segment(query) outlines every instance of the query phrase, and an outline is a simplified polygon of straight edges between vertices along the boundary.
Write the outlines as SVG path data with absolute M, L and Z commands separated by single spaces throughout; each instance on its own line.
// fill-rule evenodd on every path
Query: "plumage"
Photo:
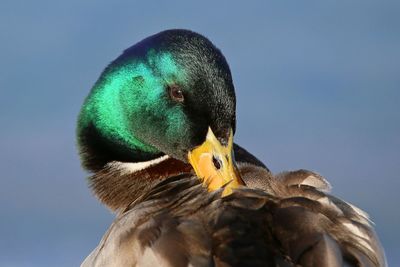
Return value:
M 367 214 L 354 206 L 331 195 L 331 186 L 325 178 L 314 172 L 306 170 L 289 171 L 273 175 L 263 163 L 239 145 L 231 143 L 235 126 L 235 95 L 228 65 L 220 51 L 201 35 L 185 30 L 169 30 L 150 37 L 127 50 L 105 70 L 84 103 L 78 124 L 78 141 L 84 167 L 93 172 L 88 183 L 99 200 L 116 213 L 117 217 L 95 250 L 87 257 L 81 266 L 282 266 L 386 266 L 384 253 Z M 171 86 L 181 91 L 171 96 Z M 219 182 L 227 177 L 231 180 L 219 186 Z M 113 122 L 113 116 L 118 116 L 119 123 Z M 164 113 L 154 114 L 159 107 Z
M 324 178 L 312 172 L 301 170 L 282 174 L 278 178 L 270 176 L 271 182 L 264 190 L 241 187 L 231 195 L 221 198 L 221 191 L 209 193 L 194 176 L 182 175 L 169 178 L 158 184 L 119 215 L 97 248 L 88 258 L 83 266 L 148 266 L 294 266 L 298 263 L 302 266 L 341 266 L 345 263 L 349 266 L 385 266 L 382 249 L 369 221 L 346 203 L 320 190 L 326 191 L 326 187 L 320 188 L 301 184 L 306 179 L 315 180 L 313 184 L 326 184 Z M 267 178 L 270 174 L 265 170 L 258 170 L 260 174 L 264 171 Z M 251 179 L 251 173 L 247 173 L 244 179 Z M 329 201 L 320 201 L 325 198 Z M 256 169 L 261 167 L 251 166 Z M 247 167 L 252 164 L 246 163 Z

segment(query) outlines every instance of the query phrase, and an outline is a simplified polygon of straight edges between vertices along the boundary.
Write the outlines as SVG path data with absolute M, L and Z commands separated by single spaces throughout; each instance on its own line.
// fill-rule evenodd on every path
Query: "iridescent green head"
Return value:
M 128 49 L 105 69 L 87 97 L 81 110 L 78 123 L 78 142 L 84 166 L 92 170 L 98 170 L 110 161 L 138 162 L 152 159 L 161 155 L 166 154 L 183 161 L 187 161 L 187 153 L 206 139 L 209 126 L 223 145 L 228 141 L 230 130 L 235 128 L 235 94 L 229 67 L 223 55 L 208 39 L 191 31 L 181 30 L 168 30 L 147 38 Z

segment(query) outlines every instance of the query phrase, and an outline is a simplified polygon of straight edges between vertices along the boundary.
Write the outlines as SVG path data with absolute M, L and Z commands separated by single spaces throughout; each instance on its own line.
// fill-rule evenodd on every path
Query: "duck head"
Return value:
M 235 166 L 232 147 L 235 128 L 235 94 L 229 66 L 221 52 L 206 38 L 196 33 L 185 30 L 168 30 L 149 37 L 127 49 L 105 69 L 84 102 L 78 119 L 78 142 L 84 167 L 94 172 L 98 171 L 111 161 L 130 162 L 139 162 L 151 160 L 166 155 L 186 163 L 190 163 L 197 175 L 207 186 L 210 190 L 214 190 L 228 183 L 233 187 L 242 183 Z

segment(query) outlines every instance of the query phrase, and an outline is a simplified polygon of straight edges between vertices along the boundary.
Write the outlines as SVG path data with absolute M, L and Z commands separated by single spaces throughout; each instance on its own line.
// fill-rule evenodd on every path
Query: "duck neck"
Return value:
M 140 162 L 126 162 L 114 161 L 110 162 L 102 169 L 89 178 L 90 186 L 100 201 L 114 211 L 121 212 L 130 204 L 136 200 L 147 191 L 151 189 L 156 184 L 167 178 L 178 175 L 193 172 L 192 167 L 188 164 L 170 157 L 167 155 L 163 155 L 154 159 Z
M 97 172 L 105 168 L 107 164 L 114 162 L 139 163 L 154 160 L 164 155 L 163 153 L 156 150 L 153 151 L 145 150 L 133 145 L 128 145 L 119 139 L 115 139 L 104 134 L 103 129 L 99 128 L 92 120 L 87 123 L 83 127 L 81 123 L 78 132 L 78 143 L 81 157 L 81 161 L 84 168 L 92 172 Z

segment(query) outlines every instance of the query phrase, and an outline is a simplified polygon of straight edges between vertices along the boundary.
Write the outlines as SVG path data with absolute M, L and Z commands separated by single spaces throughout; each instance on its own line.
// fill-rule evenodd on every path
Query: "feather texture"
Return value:
M 88 257 L 82 266 L 248 266 L 386 266 L 383 252 L 375 233 L 365 215 L 348 204 L 328 194 L 329 185 L 322 176 L 312 172 L 303 170 L 282 173 L 274 177 L 263 167 L 247 163 L 240 168 L 244 180 L 250 181 L 252 177 L 267 180 L 263 182 L 264 188 L 240 188 L 227 197 L 221 198 L 221 190 L 211 193 L 207 192 L 195 177 L 186 174 L 169 178 L 159 183 L 129 205 L 126 210 L 119 215 L 98 246 Z

